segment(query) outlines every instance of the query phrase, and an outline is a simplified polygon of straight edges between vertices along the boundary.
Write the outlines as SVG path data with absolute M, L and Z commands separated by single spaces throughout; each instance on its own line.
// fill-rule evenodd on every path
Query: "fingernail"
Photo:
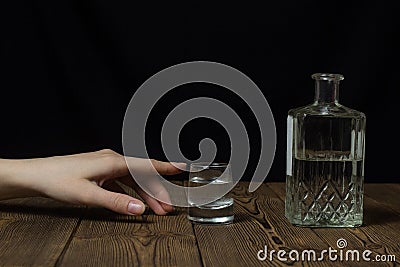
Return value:
M 144 208 L 143 204 L 140 204 L 133 201 L 130 201 L 128 205 L 128 212 L 134 215 L 138 215 L 143 213 L 144 212 Z
M 169 212 L 173 212 L 175 210 L 173 206 L 168 204 L 162 203 L 161 205 L 164 211 L 168 213 Z

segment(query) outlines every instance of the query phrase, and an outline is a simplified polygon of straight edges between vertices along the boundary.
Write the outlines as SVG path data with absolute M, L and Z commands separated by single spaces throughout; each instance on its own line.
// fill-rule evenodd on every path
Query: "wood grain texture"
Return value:
M 71 206 L 44 198 L 28 198 L 24 199 L 0 201 L 0 266 L 54 266 L 66 245 L 69 238 L 78 224 L 81 215 L 84 209 L 76 206 Z
M 349 266 L 393 266 L 400 265 L 400 218 L 399 205 L 400 185 L 365 185 L 364 224 L 357 228 L 309 228 L 292 226 L 284 216 L 284 206 L 285 188 L 284 183 L 272 183 L 264 184 L 256 191 L 250 194 L 247 190 L 248 183 L 241 181 L 232 193 L 235 199 L 235 222 L 227 226 L 193 225 L 186 219 L 186 209 L 179 209 L 173 214 L 166 216 L 157 216 L 148 210 L 145 215 L 138 217 L 119 215 L 101 208 L 88 208 L 72 206 L 42 198 L 31 198 L 0 202 L 0 266 L 288 266 L 335 266 L 339 264 Z M 275 252 L 272 260 L 261 261 L 257 259 L 257 252 L 267 246 L 268 251 L 275 250 L 296 251 L 314 250 L 318 253 L 329 247 L 337 249 L 336 241 L 343 237 L 348 243 L 346 249 L 363 251 L 367 249 L 372 251 L 371 258 L 377 255 L 395 255 L 397 262 L 333 262 L 326 258 L 320 262 L 304 261 L 279 261 Z
M 90 217 L 85 216 L 82 221 L 69 246 L 68 250 L 63 256 L 60 261 L 60 266 L 176 266 L 196 266 L 200 265 L 200 258 L 196 244 L 196 240 L 190 223 L 186 219 L 185 213 L 180 210 L 174 214 L 166 216 L 157 216 L 150 213 L 138 217 L 118 215 L 104 210 L 89 209 Z
M 315 233 L 332 248 L 337 249 L 337 240 L 342 238 L 347 241 L 347 246 L 345 249 L 357 250 L 361 252 L 368 249 L 372 251 L 371 258 L 374 258 L 378 255 L 396 255 L 396 264 L 399 264 L 400 252 L 400 215 L 381 203 L 365 195 L 364 198 L 364 222 L 362 226 L 357 228 L 311 228 Z M 285 185 L 282 183 L 269 183 L 268 186 L 273 189 L 284 201 L 285 193 Z M 345 262 L 349 266 L 365 266 L 366 261 L 358 262 Z M 386 263 L 378 262 L 369 262 L 368 266 L 384 266 Z M 390 191 L 390 187 L 381 187 L 383 190 Z M 381 202 L 386 202 L 385 197 L 380 197 Z M 387 266 L 391 266 L 394 262 L 386 262 Z M 368 191 L 374 188 L 367 185 Z M 394 196 L 389 194 L 389 198 Z
M 400 213 L 400 184 L 379 184 L 376 183 L 372 184 L 365 184 L 365 195 L 373 199 L 378 202 L 382 205 L 386 206 Z
M 292 262 L 289 258 L 287 262 L 281 262 L 276 259 L 276 254 L 272 257 L 273 261 L 268 258 L 264 261 L 258 260 L 257 255 L 258 251 L 264 249 L 266 244 L 268 251 L 275 250 L 275 251 L 282 250 L 289 252 L 289 250 L 313 247 L 315 249 L 325 248 L 328 245 L 320 239 L 313 231 L 307 228 L 297 228 L 290 225 L 285 219 L 283 213 L 283 203 L 272 190 L 264 184 L 257 191 L 250 193 L 247 191 L 248 183 L 242 182 L 232 191 L 235 201 L 235 220 L 233 224 L 228 226 L 217 226 L 195 225 L 195 231 L 204 266 L 281 266 L 290 264 L 296 266 L 328 266 L 324 263 L 303 262 Z
M 157 216 L 152 211 L 146 210 L 145 214 L 141 216 L 128 216 L 120 215 L 101 209 L 90 208 L 85 215 L 69 246 L 67 252 L 63 254 L 59 262 L 59 266 L 174 266 L 201 266 L 201 261 L 192 225 L 186 218 L 186 210 L 182 208 L 177 208 L 175 212 L 165 216 Z M 129 194 L 138 197 L 133 191 L 128 191 Z

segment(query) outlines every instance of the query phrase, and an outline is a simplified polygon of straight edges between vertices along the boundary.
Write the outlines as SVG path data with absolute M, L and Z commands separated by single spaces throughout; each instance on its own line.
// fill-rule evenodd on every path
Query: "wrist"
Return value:
M 23 164 L 22 160 L 18 160 L 0 159 L 0 200 L 25 197 L 40 196 L 39 192 L 35 192 L 32 182 L 27 175 L 23 175 Z

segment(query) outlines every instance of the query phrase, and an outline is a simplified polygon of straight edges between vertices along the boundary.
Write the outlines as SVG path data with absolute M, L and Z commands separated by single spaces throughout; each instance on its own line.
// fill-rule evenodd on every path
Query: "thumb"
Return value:
M 88 199 L 86 204 L 94 206 L 100 206 L 120 214 L 133 215 L 141 215 L 145 210 L 145 206 L 143 202 L 128 195 L 109 191 L 104 189 L 100 187 L 94 186 L 93 191 L 90 195 L 91 197 Z

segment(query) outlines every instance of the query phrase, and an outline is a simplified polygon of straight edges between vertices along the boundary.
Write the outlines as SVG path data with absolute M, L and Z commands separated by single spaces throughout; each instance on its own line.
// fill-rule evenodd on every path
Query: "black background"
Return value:
M 144 81 L 157 72 L 174 64 L 198 60 L 215 61 L 229 65 L 245 73 L 259 86 L 269 103 L 274 114 L 278 139 L 275 161 L 268 177 L 269 181 L 285 181 L 286 115 L 290 108 L 306 105 L 313 101 L 314 85 L 310 75 L 315 72 L 342 73 L 346 79 L 341 83 L 340 103 L 364 112 L 367 117 L 367 135 L 365 173 L 366 182 L 398 182 L 397 170 L 399 145 L 397 127 L 400 90 L 398 83 L 399 74 L 398 9 L 384 1 L 376 2 L 341 3 L 334 1 L 268 1 L 262 6 L 247 4 L 218 6 L 201 2 L 180 6 L 164 6 L 154 3 L 146 7 L 137 5 L 134 1 L 125 2 L 111 1 L 17 1 L 1 5 L 1 53 L 0 158 L 40 157 L 92 151 L 103 148 L 110 148 L 122 153 L 121 138 L 122 122 L 126 108 L 135 91 Z M 174 106 L 191 97 L 207 96 L 219 99 L 232 106 L 247 123 L 252 145 L 251 159 L 246 178 L 251 174 L 257 160 L 259 137 L 258 128 L 247 106 L 225 89 L 205 84 L 193 84 L 177 88 L 165 97 L 153 111 L 149 124 L 150 134 L 146 137 L 151 157 L 163 159 L 159 133 L 164 118 Z M 182 150 L 188 158 L 194 159 L 199 156 L 198 143 L 204 137 L 214 138 L 218 146 L 217 161 L 229 157 L 230 146 L 223 128 L 210 120 L 198 119 L 186 125 L 181 134 Z

